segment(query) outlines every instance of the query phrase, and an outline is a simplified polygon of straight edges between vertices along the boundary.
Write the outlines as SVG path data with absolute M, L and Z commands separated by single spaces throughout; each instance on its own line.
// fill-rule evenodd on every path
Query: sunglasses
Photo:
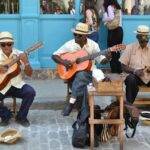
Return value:
M 79 38 L 83 37 L 83 35 L 74 33 L 75 38 L 76 37 L 80 37 Z
M 1 45 L 0 43 L 1 47 L 6 47 L 6 46 L 10 47 L 14 44 L 12 43 L 1 43 Z

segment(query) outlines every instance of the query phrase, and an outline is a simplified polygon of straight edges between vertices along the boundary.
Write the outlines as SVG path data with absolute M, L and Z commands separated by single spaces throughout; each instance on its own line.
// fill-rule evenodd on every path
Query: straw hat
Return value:
M 20 132 L 15 129 L 11 128 L 7 129 L 1 133 L 0 134 L 0 142 L 5 143 L 12 144 L 17 142 L 15 141 L 17 141 L 22 137 Z
M 150 111 L 142 111 L 141 114 L 140 119 L 142 123 L 142 124 L 146 125 L 150 125 Z
M 150 35 L 150 28 L 148 26 L 144 25 L 140 25 L 138 26 L 136 31 L 134 31 L 134 33 L 139 34 L 146 35 Z
M 14 42 L 14 41 L 13 37 L 11 33 L 7 31 L 3 31 L 5 32 L 0 32 L 0 43 L 5 42 Z
M 75 29 L 71 29 L 72 32 L 78 34 L 86 35 L 91 34 L 91 31 L 90 33 L 89 28 L 87 24 L 86 23 L 82 23 L 80 22 L 76 25 Z

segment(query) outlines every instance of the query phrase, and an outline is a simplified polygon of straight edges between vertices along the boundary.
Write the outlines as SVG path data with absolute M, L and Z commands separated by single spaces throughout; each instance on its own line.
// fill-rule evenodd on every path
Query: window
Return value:
M 150 15 L 150 0 L 122 0 L 122 5 L 123 13 L 127 15 Z
M 19 12 L 19 0 L 0 0 L 0 14 L 18 14 Z
M 103 10 L 103 1 L 105 0 L 94 0 L 95 4 L 95 6 L 97 9 L 100 16 L 102 16 Z M 85 0 L 81 0 L 80 7 L 80 13 L 83 14 L 84 6 L 84 4 Z
M 73 14 L 71 15 L 75 14 L 75 0 L 40 0 L 40 4 L 41 14 Z

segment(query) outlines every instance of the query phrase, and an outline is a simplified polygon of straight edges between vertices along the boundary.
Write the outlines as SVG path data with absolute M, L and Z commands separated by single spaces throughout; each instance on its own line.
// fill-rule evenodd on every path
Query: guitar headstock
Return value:
M 127 47 L 126 46 L 125 44 L 118 44 L 116 45 L 115 45 L 109 48 L 111 52 L 115 52 L 123 50 Z
M 28 54 L 33 51 L 35 50 L 43 47 L 43 42 L 40 41 L 34 44 L 34 45 L 30 47 L 26 50 L 25 51 L 26 54 Z

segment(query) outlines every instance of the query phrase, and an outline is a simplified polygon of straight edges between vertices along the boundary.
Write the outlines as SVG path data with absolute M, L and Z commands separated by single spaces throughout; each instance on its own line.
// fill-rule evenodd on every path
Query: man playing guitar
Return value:
M 55 52 L 53 53 L 52 58 L 55 62 L 64 66 L 65 66 L 66 70 L 66 71 L 73 68 L 73 62 L 72 64 L 74 58 L 72 58 L 72 61 L 65 59 L 62 58 L 61 55 L 67 53 L 71 53 L 75 56 L 74 52 L 77 52 L 81 50 L 86 52 L 89 55 L 94 54 L 92 53 L 100 52 L 100 49 L 97 43 L 87 38 L 87 37 L 90 33 L 88 29 L 88 25 L 84 23 L 78 23 L 75 28 L 76 29 L 72 29 L 72 31 L 74 35 L 74 39 L 71 40 L 66 43 Z M 90 64 L 89 62 L 90 67 L 88 66 L 87 68 L 89 69 L 81 70 L 77 70 L 77 71 L 72 77 L 68 79 L 71 86 L 72 94 L 71 92 L 71 97 L 69 101 L 69 104 L 66 105 L 62 113 L 63 116 L 68 116 L 70 113 L 72 109 L 74 104 L 76 101 L 78 97 L 82 97 L 84 94 L 84 90 L 83 90 L 88 84 L 92 82 L 92 69 L 96 67 L 95 64 L 95 60 L 99 62 L 104 62 L 108 57 L 110 53 L 108 51 L 106 54 L 106 58 L 104 55 L 101 55 L 94 60 L 90 61 L 93 62 Z M 76 63 L 79 63 L 80 59 L 75 59 Z M 82 58 L 82 54 L 78 54 L 81 55 Z M 61 72 L 60 75 L 61 77 Z
M 7 97 L 13 97 L 20 98 L 23 100 L 22 101 L 19 112 L 17 114 L 16 118 L 16 122 L 26 127 L 30 125 L 29 120 L 28 122 L 27 116 L 29 109 L 33 101 L 35 96 L 35 92 L 33 88 L 24 82 L 22 79 L 20 67 L 21 63 L 24 67 L 24 71 L 27 76 L 31 76 L 32 74 L 32 69 L 30 65 L 26 54 L 21 51 L 17 50 L 18 49 L 13 48 L 14 40 L 12 34 L 6 31 L 0 33 L 0 74 L 1 76 L 7 72 L 8 72 L 10 68 L 6 64 L 6 62 L 14 59 L 18 56 L 19 60 L 16 64 L 17 64 L 20 71 L 15 72 L 15 71 L 9 74 L 9 77 L 11 77 L 8 83 L 4 87 L 0 89 L 0 101 Z M 0 104 L 0 114 L 1 120 L 0 124 L 1 126 L 5 126 L 9 124 L 9 120 L 11 116 L 9 110 L 6 108 L 8 107 L 2 106 Z

